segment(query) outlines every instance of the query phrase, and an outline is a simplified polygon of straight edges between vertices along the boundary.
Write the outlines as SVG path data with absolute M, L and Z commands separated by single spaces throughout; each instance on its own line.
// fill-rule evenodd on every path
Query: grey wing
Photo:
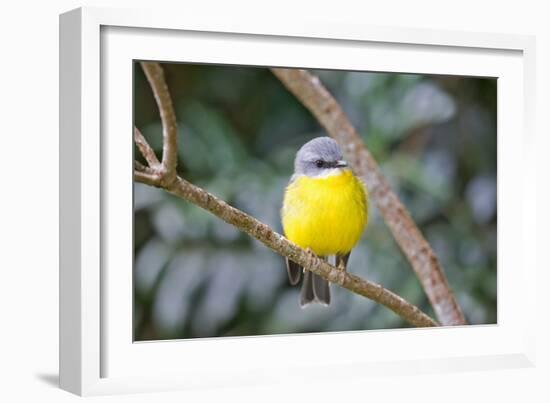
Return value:
M 295 285 L 299 282 L 301 277 L 302 267 L 287 258 L 285 258 L 288 277 L 291 285 Z
M 315 300 L 315 297 L 313 291 L 313 274 L 308 270 L 304 270 L 304 278 L 301 289 L 300 294 L 300 307 L 304 307 Z
M 313 293 L 315 300 L 325 305 L 329 305 L 331 300 L 330 290 L 329 286 L 329 282 L 323 278 L 315 274 L 311 273 L 312 279 L 312 283 Z

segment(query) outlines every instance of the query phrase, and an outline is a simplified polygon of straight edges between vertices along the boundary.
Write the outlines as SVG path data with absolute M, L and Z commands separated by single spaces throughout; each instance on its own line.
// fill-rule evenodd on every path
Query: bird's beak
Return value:
M 340 160 L 336 162 L 336 167 L 340 168 L 345 167 L 349 166 L 348 165 L 347 162 L 343 160 Z

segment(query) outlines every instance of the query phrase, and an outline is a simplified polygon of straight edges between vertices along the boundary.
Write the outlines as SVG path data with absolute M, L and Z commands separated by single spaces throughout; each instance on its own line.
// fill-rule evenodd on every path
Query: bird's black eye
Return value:
M 324 166 L 324 162 L 321 160 L 317 160 L 316 159 L 315 164 L 318 168 L 322 168 Z

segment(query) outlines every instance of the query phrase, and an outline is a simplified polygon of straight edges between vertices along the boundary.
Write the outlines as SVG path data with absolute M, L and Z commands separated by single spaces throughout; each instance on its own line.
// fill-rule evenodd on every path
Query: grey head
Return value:
M 304 144 L 297 153 L 295 161 L 295 175 L 304 175 L 312 177 L 316 177 L 329 175 L 347 167 L 347 163 L 343 159 L 340 149 L 336 141 L 329 137 L 317 137 Z

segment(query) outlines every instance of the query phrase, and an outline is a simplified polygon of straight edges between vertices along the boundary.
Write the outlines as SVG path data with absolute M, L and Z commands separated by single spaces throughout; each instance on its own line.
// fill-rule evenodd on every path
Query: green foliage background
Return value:
M 438 255 L 469 324 L 496 323 L 496 79 L 465 77 L 313 70 L 343 106 L 395 190 Z M 409 326 L 388 309 L 334 286 L 331 307 L 312 306 L 302 310 L 298 303 L 298 288 L 288 285 L 283 259 L 255 241 L 197 207 L 154 188 L 135 183 L 134 190 L 135 219 L 134 312 L 135 340 L 146 340 L 393 328 Z M 301 145 L 316 136 L 326 135 L 312 116 L 266 68 L 179 64 L 163 64 L 179 122 L 179 174 L 282 232 L 279 215 L 283 192 L 292 171 L 294 155 Z M 375 208 L 371 203 L 370 221 L 366 232 L 350 257 L 349 271 L 384 285 L 434 316 L 429 304 L 415 276 Z M 134 121 L 160 156 L 162 140 L 158 110 L 138 62 L 134 67 Z

